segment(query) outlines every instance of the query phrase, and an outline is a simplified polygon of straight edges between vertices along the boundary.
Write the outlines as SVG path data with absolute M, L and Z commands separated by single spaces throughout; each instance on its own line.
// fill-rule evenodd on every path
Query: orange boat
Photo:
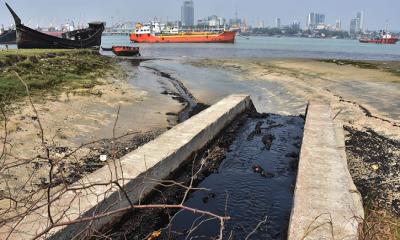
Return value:
M 139 48 L 138 47 L 120 46 L 112 46 L 111 50 L 115 55 L 120 56 L 140 56 Z
M 143 26 L 139 25 L 134 32 L 130 34 L 130 41 L 137 43 L 235 43 L 236 31 L 206 32 L 178 32 L 178 30 L 171 30 L 167 32 L 163 32 L 158 29 L 158 31 L 154 29 L 154 25 L 152 26 Z

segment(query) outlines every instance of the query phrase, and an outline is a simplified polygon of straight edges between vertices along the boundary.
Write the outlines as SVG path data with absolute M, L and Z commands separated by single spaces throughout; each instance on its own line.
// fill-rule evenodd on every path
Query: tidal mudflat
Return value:
M 276 84 L 287 91 L 276 92 L 272 89 L 264 88 L 265 94 L 278 102 L 290 99 L 305 103 L 314 99 L 330 102 L 336 114 L 335 118 L 344 122 L 346 133 L 346 148 L 349 165 L 353 178 L 364 199 L 367 209 L 383 209 L 399 217 L 400 213 L 399 203 L 400 197 L 399 184 L 400 178 L 400 89 L 399 62 L 354 61 L 346 60 L 277 59 L 271 60 L 254 59 L 224 60 L 208 59 L 200 61 L 192 62 L 191 65 L 202 68 L 210 68 L 223 70 L 233 75 L 235 81 L 257 84 L 264 82 L 266 86 Z M 275 105 L 265 102 L 259 107 L 275 109 Z M 285 105 L 280 104 L 280 110 L 285 109 Z M 293 106 L 293 101 L 286 106 Z

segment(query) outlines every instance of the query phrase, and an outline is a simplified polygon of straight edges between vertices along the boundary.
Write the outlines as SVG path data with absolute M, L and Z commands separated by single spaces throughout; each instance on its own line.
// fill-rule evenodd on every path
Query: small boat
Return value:
M 89 23 L 89 27 L 85 29 L 82 29 L 64 33 L 59 37 L 43 33 L 39 31 L 30 28 L 22 24 L 21 20 L 11 7 L 6 3 L 6 5 L 13 17 L 15 22 L 16 28 L 16 41 L 18 48 L 23 49 L 30 49 L 34 48 L 45 49 L 65 49 L 88 48 L 99 48 L 101 44 L 101 39 L 105 26 L 103 22 L 97 22 Z
M 0 44 L 16 44 L 16 30 L 6 30 L 1 34 L 0 35 Z
M 112 46 L 112 51 L 115 55 L 120 56 L 140 56 L 140 54 L 139 47 L 121 46 Z

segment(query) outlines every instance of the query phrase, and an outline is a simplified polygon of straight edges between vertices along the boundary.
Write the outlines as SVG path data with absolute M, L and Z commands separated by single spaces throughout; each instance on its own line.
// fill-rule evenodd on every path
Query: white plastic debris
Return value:
M 372 169 L 375 171 L 379 170 L 379 165 L 375 164 L 373 166 L 372 164 Z
M 100 155 L 100 161 L 104 162 L 107 161 L 107 155 Z

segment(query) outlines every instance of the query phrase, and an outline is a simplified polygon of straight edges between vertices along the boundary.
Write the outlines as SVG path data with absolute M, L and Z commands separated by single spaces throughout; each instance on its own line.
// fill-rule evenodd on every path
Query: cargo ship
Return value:
M 205 31 L 201 32 L 191 31 L 181 31 L 176 28 L 168 29 L 159 24 L 153 23 L 148 25 L 144 25 L 138 24 L 135 29 L 130 35 L 130 41 L 137 43 L 235 43 L 236 31 L 226 31 L 222 30 L 214 31 Z

